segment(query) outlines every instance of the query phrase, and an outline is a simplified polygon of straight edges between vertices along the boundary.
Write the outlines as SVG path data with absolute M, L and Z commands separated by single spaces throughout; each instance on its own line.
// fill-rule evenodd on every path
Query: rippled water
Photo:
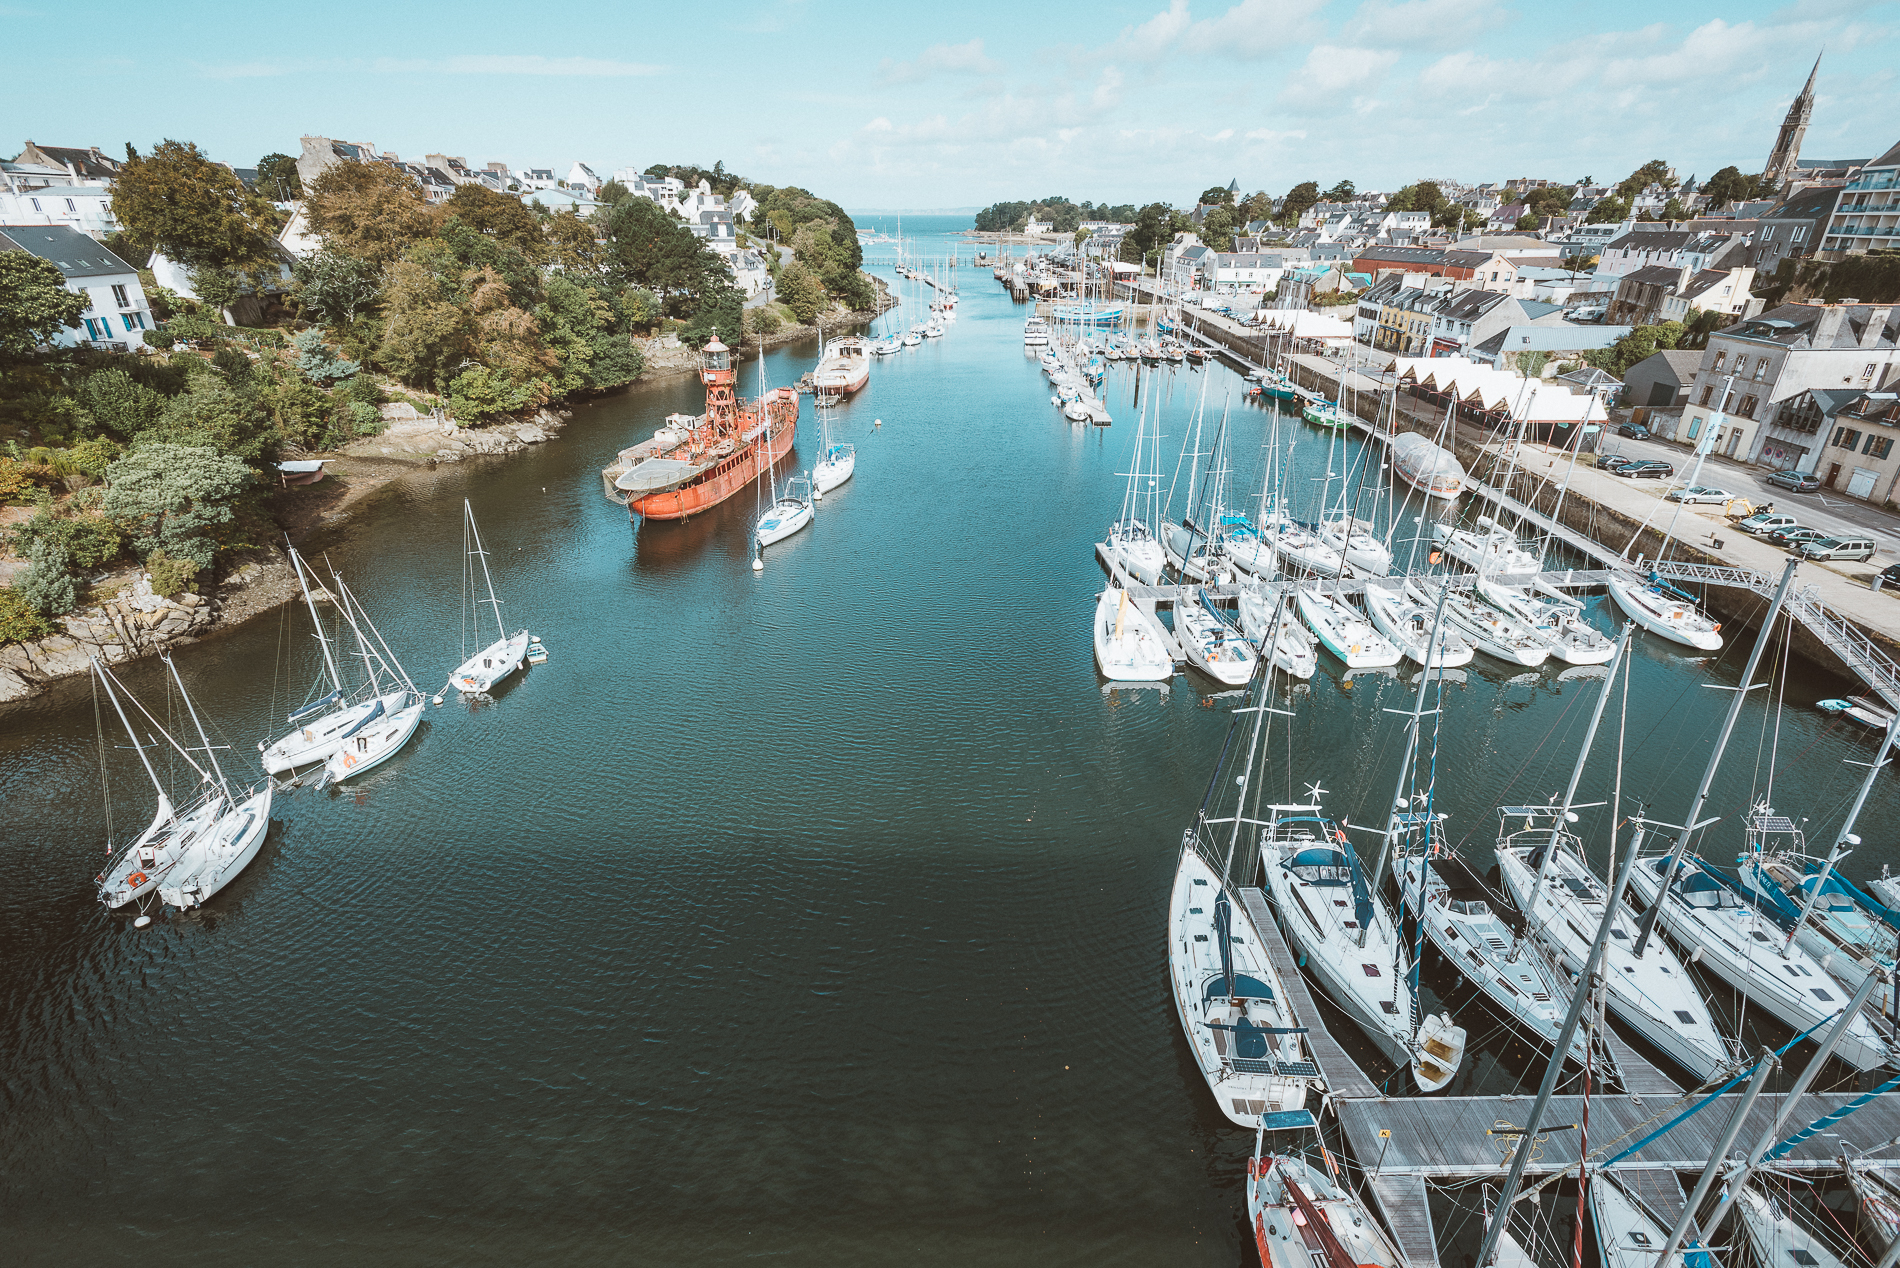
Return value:
M 1218 1115 L 1184 1047 L 1168 996 L 1161 942 L 1175 852 L 1237 701 L 1183 676 L 1169 690 L 1103 690 L 1091 664 L 1092 543 L 1120 502 L 1134 432 L 1128 382 L 1113 381 L 1114 428 L 1078 428 L 1059 419 L 1020 344 L 1020 310 L 982 272 L 964 269 L 962 314 L 945 338 L 881 363 L 840 424 L 859 452 L 856 480 L 822 502 L 815 525 L 749 572 L 750 494 L 686 525 L 634 529 L 600 494 L 598 468 L 674 410 L 699 408 L 691 383 L 658 384 L 581 409 L 560 440 L 517 458 L 449 467 L 365 502 L 327 549 L 418 681 L 431 689 L 459 659 L 461 505 L 468 496 L 488 538 L 510 623 L 542 634 L 553 656 L 483 705 L 434 708 L 408 749 L 347 792 L 285 793 L 259 861 L 203 911 L 135 931 L 90 896 L 106 827 L 92 697 L 81 685 L 0 717 L 0 792 L 10 877 L 0 901 L 0 991 L 5 991 L 0 1212 L 10 1262 L 700 1263 L 759 1256 L 799 1263 L 1231 1263 L 1244 1259 L 1241 1166 L 1253 1141 Z M 1485 863 L 1498 802 L 1561 792 L 1595 684 L 1483 662 L 1446 693 L 1438 746 L 1439 805 Z M 1396 781 L 1409 683 L 1325 664 L 1270 751 L 1269 777 L 1290 790 L 1320 779 L 1331 810 L 1374 821 Z M 1639 643 L 1626 784 L 1666 819 L 1680 813 L 1702 766 L 1740 651 L 1709 666 Z M 295 609 L 181 650 L 178 665 L 236 767 L 303 691 L 318 662 Z M 1775 801 L 1784 812 L 1837 824 L 1872 746 L 1809 708 L 1842 684 L 1796 665 L 1786 676 Z M 1766 706 L 1750 703 L 1711 804 L 1732 823 L 1771 769 Z M 1504 1090 L 1538 1072 L 1469 1012 L 1475 1050 L 1456 1090 Z M 119 830 L 150 813 L 149 788 L 119 733 L 106 730 L 112 813 Z M 1230 435 L 1236 486 L 1257 492 L 1268 415 L 1236 405 Z M 1170 470 L 1201 375 L 1143 383 L 1164 419 Z M 1884 782 L 1867 810 L 1854 876 L 1889 860 L 1895 797 Z M 1318 432 L 1288 425 L 1308 480 L 1345 461 Z M 813 359 L 807 346 L 768 356 L 767 381 L 790 383 Z M 156 711 L 168 699 L 157 665 L 126 677 Z M 818 442 L 807 405 L 794 462 L 809 466 Z M 1593 763 L 1584 799 L 1607 796 L 1608 759 Z M 1210 370 L 1210 416 L 1239 381 Z

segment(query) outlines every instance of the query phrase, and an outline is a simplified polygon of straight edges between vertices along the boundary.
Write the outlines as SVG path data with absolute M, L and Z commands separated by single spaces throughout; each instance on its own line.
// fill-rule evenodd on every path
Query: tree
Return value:
M 375 305 L 381 287 L 381 269 L 370 261 L 325 247 L 314 255 L 299 260 L 293 270 L 293 299 L 305 315 L 327 327 L 346 328 Z
M 1340 203 L 1353 201 L 1357 192 L 1354 183 L 1350 180 L 1341 180 L 1323 195 L 1322 201 Z
M 278 202 L 289 201 L 302 198 L 302 188 L 296 158 L 280 153 L 271 153 L 258 160 L 256 186 L 259 194 Z
M 1660 215 L 1660 219 L 1668 221 L 1677 221 L 1689 219 L 1689 213 L 1677 197 L 1672 195 L 1667 201 Z
M 251 265 L 267 257 L 272 241 L 264 222 L 269 207 L 247 190 L 232 170 L 207 158 L 194 144 L 163 140 L 149 156 L 141 156 L 128 143 L 126 160 L 113 186 L 112 211 L 132 241 L 148 249 L 157 249 L 188 267 L 227 267 Z
M 163 394 L 136 380 L 122 368 L 105 368 L 89 374 L 78 384 L 75 395 L 88 414 L 93 425 L 128 439 L 156 424 L 162 413 L 167 399 Z
M 1668 179 L 1669 166 L 1665 160 L 1655 158 L 1634 171 L 1617 186 L 1617 194 L 1625 203 L 1630 202 L 1651 184 L 1660 184 Z
M 569 208 L 553 215 L 543 228 L 555 263 L 565 269 L 590 273 L 599 272 L 609 260 L 609 249 L 598 239 L 595 224 L 582 218 Z
M 1530 190 L 1523 198 L 1528 210 L 1540 216 L 1560 216 L 1566 214 L 1574 193 L 1569 187 L 1546 185 Z
M 608 226 L 610 260 L 623 280 L 659 291 L 663 304 L 670 294 L 692 291 L 706 280 L 706 249 L 687 227 L 646 198 L 629 198 L 614 207 Z
M 1590 271 L 1596 266 L 1599 256 L 1585 247 L 1571 247 L 1562 258 L 1563 265 L 1568 272 L 1573 275 Z
M 1593 205 L 1586 217 L 1586 223 L 1610 223 L 1619 222 L 1628 218 L 1630 209 L 1628 204 L 1613 196 L 1609 196 L 1600 200 Z
M 479 184 L 459 184 L 443 206 L 447 214 L 485 236 L 496 240 L 521 252 L 528 260 L 537 262 L 547 254 L 547 243 L 536 216 L 517 199 L 490 190 Z
M 311 185 L 304 204 L 310 227 L 329 248 L 382 266 L 396 261 L 408 247 L 429 235 L 435 219 L 416 181 L 390 164 L 343 162 L 327 168 Z
M 679 332 L 682 342 L 700 349 L 715 335 L 729 347 L 739 346 L 743 339 L 743 319 L 745 296 L 727 277 L 714 280 L 702 295 L 696 313 Z
M 434 273 L 419 264 L 407 260 L 391 266 L 387 274 L 384 295 L 386 313 L 381 340 L 376 350 L 376 362 L 398 378 L 414 385 L 440 385 L 450 381 L 468 360 L 472 351 L 473 321 L 463 305 L 453 302 Z
M 1235 201 L 1234 194 L 1227 187 L 1211 187 L 1201 192 L 1197 201 L 1200 205 L 1223 206 L 1233 207 Z
M 795 262 L 781 270 L 776 289 L 777 298 L 788 306 L 801 325 L 811 325 L 824 307 L 825 298 L 822 286 L 805 265 Z
M 208 447 L 166 443 L 152 443 L 138 447 L 107 469 L 107 490 L 101 507 L 105 514 L 127 522 L 141 556 L 161 548 L 174 557 L 188 559 L 202 570 L 212 566 L 217 546 L 205 531 L 235 518 L 231 503 L 251 485 L 251 473 L 241 460 Z
M 54 263 L 23 251 L 0 252 L 0 353 L 23 354 L 51 341 L 61 330 L 80 328 L 82 316 L 90 306 L 88 295 L 67 289 L 65 276 Z
M 1534 212 L 1528 211 L 1518 218 L 1514 226 L 1517 230 L 1536 230 L 1542 224 L 1542 217 Z
M 242 293 L 241 282 L 236 272 L 230 268 L 214 266 L 201 266 L 190 270 L 189 277 L 192 290 L 211 313 L 221 318 L 224 311 L 237 301 Z
M 1320 191 L 1315 181 L 1307 181 L 1294 186 L 1288 193 L 1282 203 L 1282 213 L 1285 219 L 1293 221 L 1320 200 Z
M 1584 360 L 1589 364 L 1621 377 L 1632 367 L 1657 352 L 1678 347 L 1685 333 L 1683 322 L 1667 321 L 1658 324 L 1637 326 L 1609 347 L 1591 350 L 1585 353 Z
M 1237 221 L 1242 224 L 1268 220 L 1273 216 L 1272 199 L 1263 192 L 1256 192 L 1243 201 L 1238 210 Z
M 211 446 L 221 453 L 253 462 L 264 460 L 275 445 L 270 416 L 260 409 L 253 393 L 235 388 L 222 374 L 202 373 L 194 377 L 191 389 L 167 400 L 155 425 L 146 433 L 151 439 L 187 446 Z
M 623 184 L 617 180 L 607 180 L 595 194 L 596 201 L 609 207 L 631 196 L 631 191 Z
M 1218 252 L 1232 252 L 1234 245 L 1234 214 L 1228 206 L 1218 206 L 1207 212 L 1201 226 L 1201 237 L 1208 246 Z
M 1124 262 L 1141 263 L 1145 257 L 1158 251 L 1168 243 L 1172 233 L 1173 209 L 1166 204 L 1156 202 L 1142 207 L 1136 216 L 1134 227 L 1124 235 L 1122 251 Z
M 1085 228 L 1078 228 L 1075 232 L 1072 239 L 1073 244 L 1078 248 L 1082 247 L 1085 242 L 1092 236 L 1092 231 Z
M 358 374 L 362 366 L 357 362 L 338 357 L 323 341 L 321 333 L 313 328 L 296 335 L 291 342 L 299 353 L 298 371 L 323 387 Z

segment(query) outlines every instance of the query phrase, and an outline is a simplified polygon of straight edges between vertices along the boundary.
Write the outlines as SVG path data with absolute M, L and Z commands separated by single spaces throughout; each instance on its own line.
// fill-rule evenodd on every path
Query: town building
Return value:
M 1761 183 L 1770 190 L 1779 191 L 1793 173 L 1803 139 L 1812 117 L 1814 101 L 1814 86 L 1820 60 L 1818 56 L 1802 91 L 1791 104 L 1761 175 Z
M 1799 259 L 1813 256 L 1819 248 L 1842 192 L 1837 186 L 1803 190 L 1778 203 L 1757 218 L 1749 263 L 1761 274 L 1772 274 L 1784 259 Z
M 1609 347 L 1631 330 L 1626 326 L 1589 326 L 1560 322 L 1555 325 L 1514 325 L 1477 344 L 1470 353 L 1471 360 L 1502 370 L 1511 370 L 1536 378 L 1548 369 L 1580 362 L 1585 354 Z
M 97 239 L 116 232 L 120 226 L 113 213 L 110 187 L 99 184 L 60 184 L 56 185 L 35 185 L 24 189 L 0 188 L 0 224 L 25 225 L 65 225 Z
M 1781 407 L 1812 388 L 1876 391 L 1893 377 L 1896 355 L 1893 305 L 1784 304 L 1710 336 L 1683 417 L 1682 440 L 1696 442 L 1707 425 L 1719 428 L 1714 450 L 1729 457 L 1782 469 L 1814 471 L 1821 454 L 1811 420 Z
M 54 337 L 54 345 L 70 347 L 83 343 L 123 352 L 143 345 L 143 332 L 155 327 L 136 269 L 85 234 L 67 225 L 0 226 L 0 251 L 23 251 L 54 263 L 65 277 L 67 289 L 86 296 L 90 300 L 79 330 L 63 330 Z
M 1623 401 L 1631 406 L 1669 409 L 1686 405 L 1702 355 L 1699 350 L 1669 349 L 1656 352 L 1630 368 L 1623 378 Z
M 1821 251 L 1822 259 L 1838 260 L 1875 250 L 1900 248 L 1900 143 L 1896 143 L 1888 152 L 1866 163 L 1845 183 L 1827 225 Z
M 1887 503 L 1893 502 L 1896 480 L 1900 480 L 1900 452 L 1894 443 L 1900 435 L 1900 392 L 1858 392 L 1836 407 L 1827 419 L 1826 442 L 1815 470 L 1825 488 L 1841 490 L 1852 497 Z
M 1691 231 L 1660 227 L 1650 230 L 1640 224 L 1601 247 L 1595 277 L 1605 289 L 1614 289 L 1612 279 L 1619 279 L 1640 269 L 1654 266 L 1687 267 L 1698 273 L 1709 269 L 1733 267 L 1746 264 L 1750 245 L 1747 235 L 1715 231 Z
M 1748 316 L 1760 310 L 1761 301 L 1754 299 L 1749 290 L 1756 273 L 1752 267 L 1693 271 L 1686 265 L 1675 268 L 1660 264 L 1640 269 L 1621 278 L 1604 318 L 1607 323 L 1634 326 L 1669 321 L 1687 322 L 1695 311 L 1719 312 L 1733 319 Z
M 576 161 L 571 168 L 565 183 L 572 188 L 582 188 L 591 193 L 597 193 L 602 181 L 586 164 Z
M 122 162 L 105 155 L 95 146 L 86 148 L 41 146 L 28 139 L 25 147 L 13 161 L 18 163 L 64 170 L 71 184 L 94 184 L 110 187 L 121 171 Z
M 372 143 L 349 142 L 326 137 L 305 135 L 300 138 L 301 150 L 296 162 L 300 183 L 307 190 L 325 170 L 344 162 L 359 162 L 394 161 L 394 155 L 379 155 Z

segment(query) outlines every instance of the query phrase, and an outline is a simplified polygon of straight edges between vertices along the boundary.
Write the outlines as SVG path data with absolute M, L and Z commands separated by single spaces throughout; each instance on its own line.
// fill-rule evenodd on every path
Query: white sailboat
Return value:
M 169 655 L 162 655 L 198 732 L 218 789 L 213 797 L 219 810 L 214 820 L 183 847 L 158 887 L 161 900 L 181 910 L 201 905 L 235 879 L 255 857 L 267 834 L 274 790 L 270 779 L 240 801 L 225 779 L 203 725 Z
M 1605 664 L 1614 654 L 1614 642 L 1590 625 L 1582 615 L 1582 603 L 1539 582 L 1531 587 L 1510 586 L 1485 573 L 1479 576 L 1475 588 L 1483 599 L 1522 625 L 1525 630 L 1547 647 L 1551 655 L 1570 665 Z
M 1440 623 L 1436 639 L 1431 638 L 1437 609 L 1408 581 L 1375 582 L 1367 582 L 1363 597 L 1366 611 L 1376 629 L 1399 648 L 1404 657 L 1423 667 L 1454 668 L 1468 664 L 1475 656 L 1474 648 L 1458 631 Z
M 531 635 L 524 629 L 510 636 L 502 622 L 501 605 L 495 595 L 487 559 L 469 501 L 465 499 L 465 543 L 463 576 L 465 604 L 463 652 L 467 652 L 466 633 L 471 618 L 479 638 L 480 617 L 473 615 L 483 601 L 491 608 L 498 635 L 497 640 L 467 659 L 450 674 L 449 684 L 465 694 L 487 693 L 497 683 L 521 667 Z M 479 601 L 473 588 L 473 562 L 478 558 L 488 599 Z
M 1316 642 L 1313 636 L 1298 619 L 1294 605 L 1273 596 L 1262 586 L 1255 582 L 1241 585 L 1238 601 L 1241 628 L 1246 635 L 1269 659 L 1274 668 L 1289 676 L 1303 681 L 1311 679 L 1317 670 Z
M 1703 651 L 1715 651 L 1723 647 L 1719 624 L 1702 613 L 1690 597 L 1653 574 L 1647 577 L 1633 570 L 1616 568 L 1611 570 L 1607 583 L 1608 593 L 1628 617 L 1647 630 L 1671 641 Z
M 1350 668 L 1372 668 L 1396 665 L 1402 657 L 1399 648 L 1378 631 L 1366 616 L 1347 606 L 1338 597 L 1322 594 L 1311 585 L 1299 585 L 1296 594 L 1296 602 L 1301 616 L 1326 648 Z
M 1216 681 L 1231 686 L 1243 685 L 1251 679 L 1256 669 L 1257 654 L 1243 633 L 1232 626 L 1225 616 L 1215 609 L 1204 590 L 1197 590 L 1191 600 L 1177 604 L 1174 611 L 1175 633 L 1191 665 Z
M 95 657 L 91 663 L 134 747 L 156 791 L 156 810 L 147 828 L 119 850 L 95 879 L 99 901 L 109 909 L 118 909 L 155 891 L 188 847 L 216 820 L 228 805 L 217 784 L 128 691 L 127 695 L 153 728 L 171 744 L 199 776 L 199 790 L 181 812 L 170 799 L 123 708 L 118 694 L 125 689 Z
M 811 481 L 802 477 L 792 477 L 787 480 L 783 493 L 778 495 L 757 522 L 754 535 L 757 548 L 761 550 L 765 547 L 786 539 L 810 525 L 815 517 Z
M 1289 1154 L 1258 1156 L 1249 1163 L 1247 1183 L 1248 1220 L 1263 1268 L 1404 1268 L 1406 1262 L 1382 1231 L 1379 1223 L 1348 1184 L 1308 1160 Z
M 1300 569 L 1323 578 L 1347 577 L 1353 575 L 1353 571 L 1339 551 L 1321 539 L 1318 533 L 1293 519 L 1282 509 L 1276 508 L 1263 517 L 1263 522 L 1257 531 L 1260 539 L 1279 559 L 1284 567 Z
M 1504 612 L 1485 603 L 1469 590 L 1458 589 L 1446 579 L 1436 583 L 1444 589 L 1444 604 L 1446 619 L 1481 651 L 1500 660 L 1528 667 L 1539 666 L 1551 656 L 1549 646 Z M 1418 592 L 1425 602 L 1434 602 L 1435 596 L 1421 587 Z
M 1805 1268 L 1847 1268 L 1842 1256 L 1810 1231 L 1796 1222 L 1778 1200 L 1764 1196 L 1752 1186 L 1744 1186 L 1737 1197 L 1733 1211 L 1740 1217 L 1759 1264 L 1778 1266 L 1792 1264 Z
M 1504 821 L 1523 819 L 1525 829 L 1500 834 L 1497 850 L 1502 882 L 1535 935 L 1570 974 L 1580 971 L 1590 954 L 1592 933 L 1601 923 L 1607 892 L 1582 855 L 1581 844 L 1563 821 L 1563 809 L 1549 806 L 1506 806 L 1499 811 Z M 1602 966 L 1611 1012 L 1700 1082 L 1729 1067 L 1732 1056 L 1704 999 L 1682 961 L 1660 940 L 1652 939 L 1641 957 L 1633 952 L 1638 930 L 1626 911 L 1617 912 Z
M 815 497 L 822 497 L 851 479 L 855 470 L 855 446 L 848 442 L 833 442 L 831 435 L 831 416 L 833 412 L 820 398 L 818 413 L 821 430 L 822 452 L 812 469 L 811 478 Z
M 382 709 L 366 721 L 325 762 L 324 783 L 332 784 L 362 775 L 400 751 L 418 727 L 426 703 L 357 600 L 339 576 L 333 574 L 339 606 L 357 640 L 366 675 L 380 693 L 384 676 L 402 687 L 383 696 L 399 701 L 394 708 Z
M 1884 1249 L 1889 1248 L 1900 1233 L 1900 1178 L 1893 1164 L 1847 1158 L 1844 1162 L 1845 1174 L 1859 1201 L 1861 1214 L 1866 1226 L 1873 1230 L 1877 1244 Z
M 324 668 L 332 690 L 327 695 L 292 712 L 286 719 L 295 729 L 273 742 L 259 741 L 263 769 L 273 776 L 325 760 L 373 717 L 402 708 L 405 696 L 401 691 L 378 696 L 374 691 L 346 704 L 349 697 L 316 607 L 304 562 L 293 547 L 289 552 L 313 625 L 313 633 L 321 649 Z
M 1542 564 L 1538 556 L 1524 549 L 1515 533 L 1486 516 L 1478 516 L 1475 529 L 1463 529 L 1442 521 L 1434 524 L 1433 531 L 1444 553 L 1476 572 L 1506 575 L 1533 574 L 1541 570 Z
M 1117 681 L 1159 681 L 1169 679 L 1174 672 L 1172 657 L 1167 649 L 1163 630 L 1156 618 L 1129 598 L 1126 590 L 1111 585 L 1099 596 L 1094 623 L 1093 640 L 1097 665 L 1104 677 Z
M 1371 531 L 1372 525 L 1345 512 L 1338 512 L 1322 520 L 1318 529 L 1319 540 L 1340 554 L 1353 571 L 1363 576 L 1380 577 L 1391 575 L 1393 559 L 1390 549 Z
M 1660 1222 L 1648 1208 L 1625 1189 L 1615 1172 L 1599 1171 L 1590 1176 L 1589 1195 L 1602 1268 L 1657 1268 L 1657 1257 L 1668 1238 L 1669 1228 Z M 1690 1235 L 1682 1253 L 1683 1268 L 1716 1268 L 1712 1256 Z

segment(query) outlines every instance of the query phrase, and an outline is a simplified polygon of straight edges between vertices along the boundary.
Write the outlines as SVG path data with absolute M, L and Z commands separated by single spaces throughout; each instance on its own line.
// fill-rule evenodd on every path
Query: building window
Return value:
M 1713 391 L 1713 386 L 1705 386 L 1702 391 L 1699 404 L 1706 407 L 1710 404 Z
M 1769 360 L 1766 356 L 1757 359 L 1754 377 L 1758 380 L 1764 377 L 1767 371 Z
M 37 198 L 30 199 L 35 212 L 43 212 L 40 202 Z
M 1837 447 L 1852 451 L 1859 441 L 1861 433 L 1857 430 L 1841 427 L 1836 432 L 1833 443 Z
M 1870 379 L 1874 374 L 1876 367 L 1875 363 L 1868 363 L 1864 369 L 1861 377 L 1864 379 Z
M 1863 455 L 1879 459 L 1883 459 L 1887 457 L 1892 445 L 1891 438 L 1869 433 L 1862 449 Z
M 110 288 L 118 307 L 122 309 L 130 308 L 131 306 L 126 286 L 121 284 L 115 284 Z
M 1757 403 L 1757 397 L 1751 395 L 1744 398 L 1738 412 L 1743 415 L 1751 417 L 1754 415 Z
M 1712 368 L 1713 370 L 1718 371 L 1723 369 L 1726 356 L 1726 351 L 1718 351 L 1715 357 Z
M 127 333 L 145 329 L 144 314 L 139 312 L 121 314 L 122 322 Z
M 102 319 L 85 318 L 85 324 L 89 339 L 96 341 L 106 339 L 111 333 L 109 324 Z

